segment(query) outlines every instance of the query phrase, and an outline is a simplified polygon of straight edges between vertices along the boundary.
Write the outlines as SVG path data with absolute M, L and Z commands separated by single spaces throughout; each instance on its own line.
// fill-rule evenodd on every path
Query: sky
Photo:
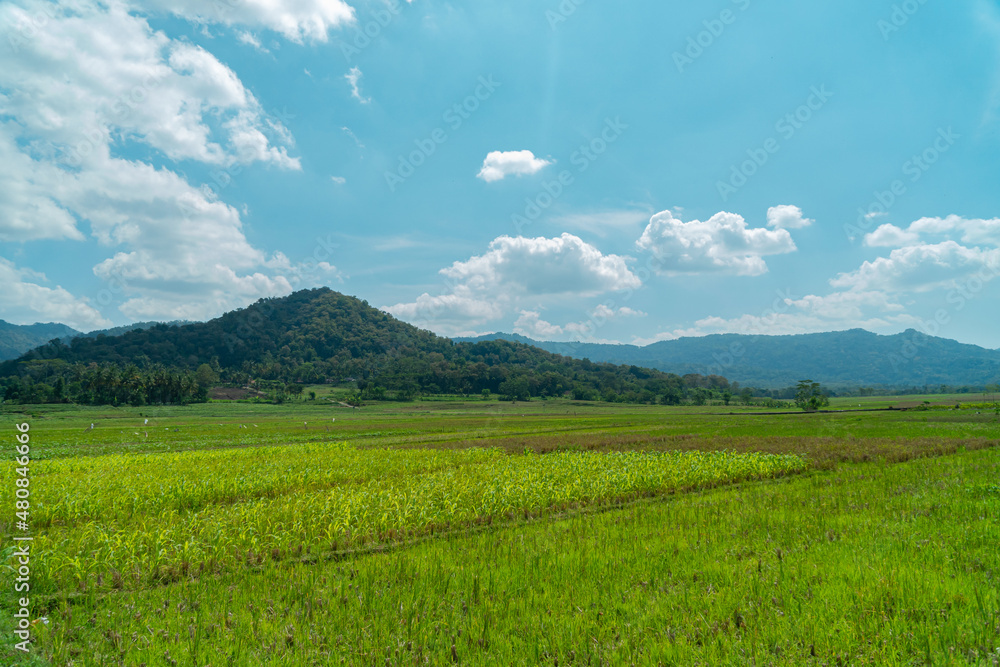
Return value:
M 712 333 L 790 334 L 862 328 L 885 335 L 911 329 L 992 348 L 1000 346 L 1000 102 L 1000 2 L 996 0 L 846 0 L 836 3 L 748 0 L 599 2 L 595 0 L 297 0 L 5 1 L 0 4 L 0 318 L 14 323 L 59 322 L 87 331 L 138 321 L 205 320 L 264 298 L 322 285 L 359 298 L 406 321 L 448 337 L 510 331 L 540 339 L 641 344 Z

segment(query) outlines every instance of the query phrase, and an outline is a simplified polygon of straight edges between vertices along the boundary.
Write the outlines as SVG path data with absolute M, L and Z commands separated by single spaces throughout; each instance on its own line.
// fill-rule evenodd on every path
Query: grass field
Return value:
M 0 641 L 2 664 L 103 665 L 384 665 L 997 664 L 1000 659 L 1000 422 L 992 409 L 954 409 L 953 397 L 939 397 L 928 410 L 767 415 L 754 408 L 669 408 L 548 401 L 521 403 L 445 400 L 349 409 L 321 401 L 281 405 L 229 403 L 153 408 L 5 407 L 0 426 L 10 444 L 0 465 L 3 549 L 14 535 L 15 423 L 31 425 L 32 614 L 34 646 L 28 656 L 13 650 L 16 600 L 10 570 L 5 578 Z M 874 407 L 923 403 L 924 397 L 851 399 Z

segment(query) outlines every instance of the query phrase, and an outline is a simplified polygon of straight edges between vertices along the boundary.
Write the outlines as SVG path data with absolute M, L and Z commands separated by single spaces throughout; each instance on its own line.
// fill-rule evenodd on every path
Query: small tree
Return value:
M 805 411 L 816 411 L 830 404 L 827 396 L 822 393 L 820 384 L 809 380 L 803 380 L 798 383 L 795 402 L 798 407 Z
M 209 364 L 203 363 L 196 370 L 195 375 L 198 386 L 206 389 L 211 387 L 219 381 L 219 377 Z

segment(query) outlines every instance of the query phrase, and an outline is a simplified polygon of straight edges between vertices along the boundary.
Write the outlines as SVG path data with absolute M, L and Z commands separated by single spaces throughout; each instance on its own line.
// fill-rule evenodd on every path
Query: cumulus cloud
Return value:
M 499 237 L 492 242 L 485 254 L 454 263 L 440 272 L 448 282 L 448 292 L 437 297 L 424 293 L 414 302 L 384 307 L 386 311 L 405 320 L 427 326 L 444 333 L 479 327 L 517 309 L 517 304 L 528 299 L 589 297 L 617 290 L 634 289 L 640 286 L 640 280 L 629 270 L 623 257 L 603 254 L 599 249 L 570 234 L 553 238 Z
M 19 51 L 0 68 L 0 113 L 8 119 L 0 124 L 0 240 L 23 242 L 41 239 L 85 239 L 80 223 L 113 255 L 94 266 L 95 275 L 123 286 L 122 313 L 138 319 L 205 318 L 264 296 L 286 294 L 296 286 L 336 271 L 327 264 L 308 272 L 279 255 L 268 257 L 247 241 L 237 209 L 220 202 L 211 188 L 194 188 L 169 162 L 194 161 L 215 168 L 214 180 L 223 187 L 243 166 L 258 162 L 285 169 L 300 169 L 299 161 L 286 152 L 293 142 L 290 132 L 276 119 L 268 117 L 235 73 L 204 49 L 154 30 L 123 3 L 64 5 L 46 2 L 47 24 L 26 40 L 18 28 L 44 6 L 38 2 L 0 4 L 0 39 Z M 124 146 L 142 145 L 166 157 L 162 167 L 116 155 Z M 47 287 L 53 300 L 66 305 L 68 295 Z M 83 308 L 72 315 L 81 321 L 94 315 Z M 249 11 L 256 6 L 252 1 L 233 11 Z
M 360 81 L 363 76 L 362 71 L 357 67 L 353 67 L 344 78 L 348 81 L 351 87 L 351 97 L 363 104 L 367 104 L 371 102 L 371 98 L 363 97 L 360 91 Z
M 829 282 L 835 287 L 859 291 L 925 292 L 936 288 L 952 286 L 956 280 L 984 270 L 995 271 L 1000 264 L 1000 249 L 987 250 L 965 247 L 953 241 L 947 241 L 937 244 L 915 245 L 893 250 L 888 257 L 882 257 L 866 262 L 856 271 L 841 274 Z
M 44 275 L 25 269 L 16 267 L 13 262 L 0 257 L 0 284 L 4 285 L 0 293 L 0 309 L 4 314 L 4 318 L 16 324 L 31 324 L 39 321 L 64 323 L 79 330 L 88 331 L 111 326 L 111 322 L 106 319 L 84 299 L 79 299 L 60 286 L 50 287 L 39 283 L 48 282 Z
M 582 296 L 592 296 L 606 292 L 639 287 L 640 281 L 628 268 L 624 258 L 616 255 L 605 255 L 594 246 L 571 234 L 566 233 L 554 238 L 499 237 L 492 242 L 488 252 L 442 270 L 442 275 L 478 291 L 510 291 L 532 295 L 548 295 L 571 294 Z
M 546 340 L 552 337 L 561 336 L 564 331 L 563 327 L 552 324 L 542 319 L 540 313 L 536 311 L 521 311 L 520 316 L 516 321 L 514 327 L 514 333 L 537 339 Z
M 974 245 L 1000 246 L 1000 218 L 986 219 L 965 218 L 957 215 L 951 215 L 944 217 L 925 217 L 912 222 L 906 230 L 892 225 L 883 225 L 865 237 L 865 244 L 872 247 L 901 247 L 918 243 L 921 239 L 935 237 L 941 239 L 958 240 L 965 244 Z
M 805 218 L 802 211 L 799 207 L 790 205 L 779 205 L 768 209 L 767 216 L 767 226 L 776 229 L 797 229 L 807 227 L 813 224 L 815 220 Z
M 529 150 L 503 152 L 495 151 L 488 154 L 477 177 L 489 183 L 501 180 L 508 176 L 515 175 L 519 176 L 534 174 L 553 162 L 537 158 Z
M 173 161 L 187 159 L 225 166 L 266 160 L 284 168 L 299 169 L 299 161 L 287 155 L 288 132 L 278 121 L 266 117 L 255 97 L 245 88 L 235 73 L 207 51 L 190 43 L 172 40 L 161 32 L 153 31 L 144 18 L 131 15 L 120 5 L 113 4 L 107 8 L 91 7 L 78 14 L 63 8 L 31 40 L 19 45 L 18 57 L 9 60 L 0 71 L 0 88 L 11 92 L 3 99 L 3 112 L 17 118 L 26 133 L 65 166 L 76 168 L 121 142 L 139 142 L 162 152 Z M 25 9 L 10 5 L 2 10 L 7 28 L 0 28 L 1 39 L 30 14 Z
M 919 234 L 905 230 L 891 224 L 885 224 L 880 226 L 873 232 L 865 236 L 864 243 L 870 247 L 899 247 L 911 244 L 919 240 Z
M 61 177 L 61 170 L 50 163 L 42 163 L 21 151 L 14 142 L 18 129 L 9 123 L 0 123 L 0 201 L 0 240 L 7 242 L 47 239 L 64 239 L 83 240 L 84 236 L 78 229 L 75 217 L 58 201 L 52 196 L 53 187 Z
M 657 271 L 667 275 L 708 273 L 713 272 L 749 276 L 762 275 L 768 271 L 764 256 L 795 252 L 797 248 L 788 231 L 783 229 L 750 228 L 742 216 L 725 212 L 718 213 L 706 221 L 693 220 L 685 223 L 668 210 L 653 216 L 637 244 L 637 248 L 651 253 L 657 258 Z

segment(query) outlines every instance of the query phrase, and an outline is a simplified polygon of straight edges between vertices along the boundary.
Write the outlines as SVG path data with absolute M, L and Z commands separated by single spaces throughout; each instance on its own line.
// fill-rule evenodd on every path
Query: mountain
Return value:
M 49 395 L 24 384 L 43 383 L 54 390 L 57 377 L 62 379 L 60 396 L 106 396 L 114 392 L 83 391 L 83 377 L 94 364 L 106 369 L 104 375 L 87 376 L 89 383 L 122 385 L 137 373 L 162 368 L 189 373 L 207 363 L 224 381 L 238 383 L 257 381 L 286 383 L 354 380 L 371 398 L 383 397 L 388 390 L 398 399 L 420 393 L 496 393 L 514 397 L 572 395 L 582 399 L 603 397 L 612 400 L 677 402 L 695 392 L 699 401 L 729 388 L 724 377 L 682 379 L 675 375 L 637 367 L 595 363 L 557 355 L 519 342 L 491 341 L 458 343 L 405 323 L 357 299 L 325 288 L 301 291 L 282 298 L 266 299 L 208 322 L 173 326 L 160 324 L 114 336 L 76 337 L 65 343 L 55 340 L 16 359 L 0 364 L 0 378 L 7 378 L 8 400 Z
M 82 335 L 79 331 L 62 324 L 50 323 L 38 323 L 30 325 L 16 325 L 0 320 L 0 361 L 16 358 L 30 350 L 57 338 L 62 339 Z
M 838 332 L 780 336 L 724 334 L 664 341 L 645 346 L 548 342 L 536 341 L 512 334 L 493 334 L 465 341 L 516 340 L 558 354 L 599 362 L 642 366 L 682 375 L 690 373 L 722 375 L 745 386 L 764 388 L 783 388 L 807 378 L 834 388 L 869 386 L 895 387 L 952 386 L 980 386 L 1000 382 L 1000 351 L 926 335 L 912 329 L 900 334 L 884 336 L 858 329 Z
M 14 359 L 31 350 L 47 343 L 53 339 L 60 339 L 64 344 L 77 337 L 116 336 L 135 329 L 149 328 L 160 323 L 157 322 L 140 322 L 108 329 L 83 333 L 65 325 L 56 323 L 25 325 L 16 325 L 0 320 L 0 361 Z M 170 325 L 183 324 L 187 322 L 171 322 Z

